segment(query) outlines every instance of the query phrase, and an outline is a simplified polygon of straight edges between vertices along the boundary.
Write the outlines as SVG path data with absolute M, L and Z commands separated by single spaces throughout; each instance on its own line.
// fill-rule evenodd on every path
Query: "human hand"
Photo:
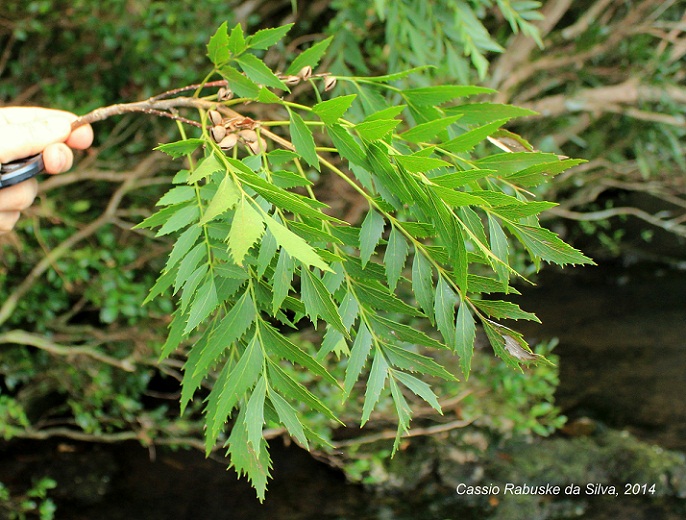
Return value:
M 85 149 L 91 145 L 93 138 L 92 128 L 88 125 L 82 126 L 75 130 L 71 131 L 71 123 L 77 116 L 68 112 L 57 110 L 34 107 L 0 107 L 0 164 L 27 157 L 42 152 L 46 173 L 61 173 L 71 168 L 73 161 L 72 149 Z M 22 211 L 31 205 L 37 193 L 37 182 L 35 178 L 0 190 L 0 234 L 10 231 L 14 226 Z

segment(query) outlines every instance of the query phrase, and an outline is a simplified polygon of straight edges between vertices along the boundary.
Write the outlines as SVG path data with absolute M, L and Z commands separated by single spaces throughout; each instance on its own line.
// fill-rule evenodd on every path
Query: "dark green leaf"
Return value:
M 394 345 L 386 344 L 383 348 L 386 355 L 389 361 L 392 365 L 405 370 L 438 377 L 448 381 L 457 381 L 456 377 L 435 361 L 429 357 L 423 355 Z
M 298 417 L 296 410 L 280 395 L 274 391 L 270 391 L 269 395 L 269 399 L 276 411 L 281 422 L 287 429 L 290 435 L 296 439 L 305 449 L 309 449 L 308 441 L 304 431 L 303 426 Z
M 400 232 L 396 227 L 392 227 L 388 243 L 384 257 L 384 262 L 386 269 L 388 284 L 391 291 L 394 291 L 398 281 L 402 273 L 409 251 L 407 243 Z
M 372 336 L 365 323 L 361 321 L 352 347 L 345 375 L 344 386 L 345 398 L 348 398 L 363 369 L 372 346 Z
M 415 247 L 412 269 L 412 289 L 421 308 L 429 318 L 432 324 L 434 323 L 434 293 L 433 270 L 428 260 L 424 257 L 424 253 Z
M 421 398 L 442 415 L 443 415 L 440 405 L 436 396 L 428 384 L 409 374 L 400 371 L 392 370 L 391 375 L 414 393 Z
M 434 310 L 436 319 L 437 327 L 441 333 L 447 345 L 453 350 L 455 350 L 455 306 L 458 300 L 454 292 L 450 287 L 443 276 L 439 276 L 435 296 L 435 301 Z
M 414 155 L 410 156 L 395 155 L 393 157 L 395 161 L 408 171 L 414 173 L 423 172 L 427 172 L 431 170 L 448 166 L 451 166 L 451 164 L 440 159 L 428 157 L 422 157 Z
M 227 81 L 229 87 L 238 97 L 251 99 L 256 98 L 260 92 L 260 87 L 233 67 L 227 65 L 221 68 L 220 73 Z
M 367 264 L 380 240 L 385 226 L 384 218 L 378 213 L 371 208 L 362 224 L 360 231 L 360 257 L 363 267 Z
M 437 138 L 437 136 L 452 124 L 462 117 L 461 115 L 456 115 L 458 116 L 447 117 L 419 124 L 403 133 L 399 136 L 402 138 L 413 143 L 428 142 Z
M 197 295 L 194 302 L 190 307 L 188 322 L 183 334 L 187 334 L 194 329 L 203 321 L 215 310 L 219 303 L 216 292 L 216 287 L 214 282 L 214 278 L 210 277 L 198 291 Z
M 501 119 L 469 131 L 455 138 L 440 145 L 441 148 L 456 154 L 470 151 L 479 143 L 498 130 L 503 125 L 509 121 L 509 119 Z
M 357 134 L 363 139 L 370 141 L 380 140 L 386 137 L 400 122 L 400 120 L 394 119 L 386 119 L 384 120 L 376 120 L 368 121 L 357 124 L 354 128 Z
M 326 271 L 330 270 L 328 265 L 305 240 L 281 224 L 271 217 L 267 215 L 266 220 L 267 226 L 280 246 L 292 257 L 298 260 L 307 266 L 313 266 Z
M 171 233 L 195 223 L 198 221 L 200 215 L 199 208 L 195 205 L 189 205 L 179 209 L 173 214 L 169 218 L 162 226 L 155 236 L 159 237 Z
M 347 335 L 347 330 L 343 324 L 336 305 L 331 295 L 326 289 L 321 280 L 307 269 L 301 271 L 301 285 L 302 300 L 309 316 L 312 322 L 316 325 L 317 317 L 320 316 L 328 323 L 341 332 Z
M 473 300 L 472 303 L 479 309 L 488 315 L 489 317 L 501 319 L 510 319 L 517 320 L 521 319 L 534 321 L 540 323 L 540 320 L 532 313 L 524 311 L 516 304 L 506 301 L 484 300 Z
M 455 351 L 460 359 L 460 366 L 466 381 L 468 379 L 471 368 L 471 361 L 473 353 L 476 334 L 475 322 L 469 309 L 466 301 L 462 301 L 458 309 L 455 334 L 456 338 Z
M 495 91 L 486 87 L 469 86 L 438 85 L 440 86 L 425 87 L 409 89 L 402 92 L 403 97 L 413 104 L 420 106 L 432 106 L 439 105 L 457 98 L 466 97 L 479 94 L 494 93 Z

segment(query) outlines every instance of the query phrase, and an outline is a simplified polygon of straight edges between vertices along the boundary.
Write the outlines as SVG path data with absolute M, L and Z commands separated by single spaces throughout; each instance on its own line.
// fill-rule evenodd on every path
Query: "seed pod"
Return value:
M 249 142 L 245 143 L 255 155 L 265 152 L 267 148 L 267 144 L 264 138 L 259 137 L 257 141 Z
M 218 90 L 217 97 L 218 97 L 218 101 L 226 101 L 232 99 L 233 95 L 233 92 L 229 89 L 224 87 L 220 87 Z
M 284 83 L 289 86 L 294 86 L 300 83 L 301 79 L 300 77 L 292 75 L 288 75 L 283 78 Z
M 248 144 L 251 143 L 256 142 L 258 138 L 257 133 L 253 130 L 245 129 L 247 130 L 242 130 L 238 132 L 238 137 L 243 141 Z
M 313 70 L 312 72 L 312 67 L 308 65 L 304 67 L 298 72 L 297 76 L 301 78 L 303 80 L 307 80 L 311 77 Z
M 324 80 L 324 91 L 327 92 L 331 90 L 336 86 L 337 80 L 335 77 L 331 76 L 327 76 Z
M 213 139 L 216 143 L 220 143 L 225 137 L 227 133 L 227 131 L 225 127 L 221 125 L 215 125 L 210 129 L 210 133 Z
M 221 149 L 226 151 L 232 149 L 236 145 L 238 138 L 235 133 L 228 134 L 218 143 Z
M 213 126 L 221 125 L 222 123 L 222 116 L 218 111 L 214 110 L 209 110 L 208 113 L 209 118 Z

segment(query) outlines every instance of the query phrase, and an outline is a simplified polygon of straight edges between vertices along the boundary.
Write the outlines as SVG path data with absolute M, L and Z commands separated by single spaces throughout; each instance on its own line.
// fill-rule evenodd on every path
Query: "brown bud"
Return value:
M 254 130 L 246 129 L 247 130 L 242 130 L 238 132 L 238 137 L 242 140 L 247 143 L 251 143 L 256 142 L 258 137 L 256 132 Z
M 292 75 L 288 75 L 283 78 L 284 83 L 289 86 L 294 86 L 300 83 L 301 79 L 300 77 Z
M 218 90 L 217 96 L 219 101 L 225 101 L 229 100 L 233 98 L 233 92 L 229 89 L 224 87 L 220 87 Z
M 258 141 L 248 142 L 246 144 L 255 155 L 265 152 L 267 148 L 267 144 L 264 138 L 258 137 Z
M 225 138 L 227 131 L 225 127 L 221 125 L 215 125 L 210 129 L 210 133 L 214 141 L 217 143 L 221 142 Z
M 236 144 L 238 139 L 236 134 L 230 133 L 225 136 L 218 144 L 222 150 L 229 150 L 233 148 Z
M 327 76 L 324 80 L 324 91 L 327 92 L 331 90 L 336 86 L 337 80 L 335 77 L 331 76 Z
M 297 76 L 301 78 L 303 80 L 307 80 L 311 77 L 313 70 L 312 72 L 312 67 L 308 65 L 304 67 L 298 72 Z
M 222 116 L 218 111 L 214 110 L 209 110 L 208 113 L 209 119 L 211 122 L 213 126 L 221 125 L 222 123 Z

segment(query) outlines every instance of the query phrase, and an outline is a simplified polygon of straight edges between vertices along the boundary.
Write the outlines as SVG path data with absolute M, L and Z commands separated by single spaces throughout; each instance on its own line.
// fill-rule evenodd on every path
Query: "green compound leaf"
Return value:
M 252 54 L 247 53 L 236 59 L 245 73 L 254 83 L 264 85 L 269 87 L 276 88 L 287 91 L 289 90 L 285 84 L 272 72 L 270 68 L 265 65 L 264 62 Z
M 265 50 L 279 42 L 289 31 L 294 26 L 293 22 L 280 27 L 264 29 L 258 31 L 253 35 L 248 37 L 246 41 L 247 47 L 255 49 Z
M 311 266 L 316 267 L 325 271 L 331 271 L 328 265 L 303 238 L 291 231 L 282 224 L 271 217 L 267 216 L 265 221 L 268 228 L 274 237 L 278 245 L 284 249 L 290 256 L 298 260 L 307 266 Z
M 360 256 L 362 263 L 363 268 L 370 259 L 376 247 L 381 239 L 385 225 L 385 222 L 382 216 L 374 210 L 370 210 L 364 220 L 361 227 L 359 240 L 360 246 Z
M 458 308 L 455 333 L 456 341 L 455 350 L 460 359 L 460 366 L 466 381 L 469 376 L 471 368 L 471 363 L 476 335 L 476 328 L 474 319 L 471 314 L 466 301 L 462 301 Z
M 397 283 L 402 273 L 409 251 L 407 243 L 401 233 L 396 227 L 392 227 L 384 258 L 384 262 L 386 269 L 388 284 L 391 291 L 395 291 Z
M 335 125 L 350 107 L 357 96 L 356 94 L 352 94 L 323 101 L 313 106 L 313 111 L 327 126 Z
M 372 366 L 367 383 L 361 421 L 361 427 L 369 420 L 371 413 L 379 399 L 385 384 L 386 379 L 388 375 L 389 366 L 383 354 L 380 350 L 376 350 L 372 364 Z
M 224 21 L 221 25 L 210 39 L 207 48 L 207 54 L 209 58 L 216 67 L 220 66 L 230 58 L 229 46 L 228 23 Z
M 330 37 L 317 43 L 297 56 L 286 70 L 286 74 L 296 74 L 304 67 L 309 66 L 315 69 L 321 59 L 324 55 L 328 47 L 334 38 Z
M 309 164 L 318 170 L 320 169 L 319 162 L 312 132 L 306 124 L 300 115 L 295 112 L 289 110 L 290 120 L 290 131 L 293 144 L 296 150 L 305 160 Z

